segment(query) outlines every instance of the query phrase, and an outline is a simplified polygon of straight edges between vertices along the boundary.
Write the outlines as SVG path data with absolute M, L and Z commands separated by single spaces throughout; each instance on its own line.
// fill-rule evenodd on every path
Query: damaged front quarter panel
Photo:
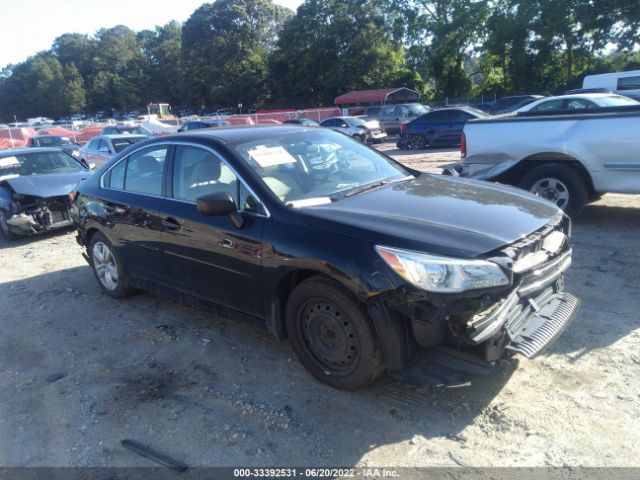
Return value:
M 68 209 L 68 198 L 64 196 L 58 196 L 47 198 L 18 194 L 9 185 L 5 183 L 0 190 L 4 193 L 0 194 L 5 212 L 6 223 L 13 233 L 24 235 L 36 233 L 48 230 L 70 226 L 71 222 Z

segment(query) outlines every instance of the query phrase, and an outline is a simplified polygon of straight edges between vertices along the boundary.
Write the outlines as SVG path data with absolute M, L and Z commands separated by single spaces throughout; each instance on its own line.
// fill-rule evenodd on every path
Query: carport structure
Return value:
M 335 98 L 335 105 L 341 108 L 377 106 L 386 104 L 405 103 L 412 103 L 420 101 L 420 93 L 405 87 L 398 88 L 390 88 L 367 90 L 352 91 Z

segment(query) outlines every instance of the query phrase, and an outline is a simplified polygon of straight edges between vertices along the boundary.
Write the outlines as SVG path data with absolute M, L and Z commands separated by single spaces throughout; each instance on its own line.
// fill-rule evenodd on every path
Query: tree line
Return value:
M 152 101 L 170 102 L 174 107 L 211 108 L 243 106 L 301 107 L 333 105 L 335 96 L 356 89 L 404 86 L 420 91 L 426 100 L 524 92 L 556 92 L 580 85 L 585 74 L 640 68 L 640 0 L 306 0 L 295 13 L 268 0 L 217 0 L 197 8 L 183 25 L 174 21 L 151 30 L 135 32 L 124 26 L 102 29 L 92 36 L 71 32 L 56 38 L 49 50 L 38 53 L 19 64 L 6 66 L 0 73 L 0 120 L 42 115 L 60 117 L 83 111 L 114 110 L 124 111 L 142 107 Z

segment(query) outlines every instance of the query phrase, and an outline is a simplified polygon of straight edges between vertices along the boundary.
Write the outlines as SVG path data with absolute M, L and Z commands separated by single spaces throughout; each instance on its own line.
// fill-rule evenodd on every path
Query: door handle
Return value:
M 169 217 L 167 218 L 162 220 L 162 225 L 166 230 L 171 231 L 176 231 L 180 230 L 181 227 L 179 223 L 173 218 Z

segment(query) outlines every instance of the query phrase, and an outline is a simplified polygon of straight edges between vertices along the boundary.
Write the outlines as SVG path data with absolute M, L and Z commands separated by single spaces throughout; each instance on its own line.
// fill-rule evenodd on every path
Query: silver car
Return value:
M 368 120 L 364 118 L 352 116 L 334 116 L 326 119 L 320 122 L 320 126 L 329 128 L 336 131 L 347 134 L 357 140 L 368 143 L 384 140 L 388 134 L 380 127 L 380 123 L 376 120 Z
M 379 113 L 379 119 L 381 127 L 388 133 L 400 133 L 400 127 L 402 123 L 407 123 L 424 114 L 430 111 L 430 107 L 420 104 L 415 103 L 413 104 L 401 104 L 387 105 L 382 108 Z
M 123 134 L 114 134 L 112 135 L 101 135 L 93 138 L 80 148 L 80 158 L 88 164 L 94 164 L 98 168 L 100 167 L 121 151 L 131 145 L 150 138 L 145 135 Z

